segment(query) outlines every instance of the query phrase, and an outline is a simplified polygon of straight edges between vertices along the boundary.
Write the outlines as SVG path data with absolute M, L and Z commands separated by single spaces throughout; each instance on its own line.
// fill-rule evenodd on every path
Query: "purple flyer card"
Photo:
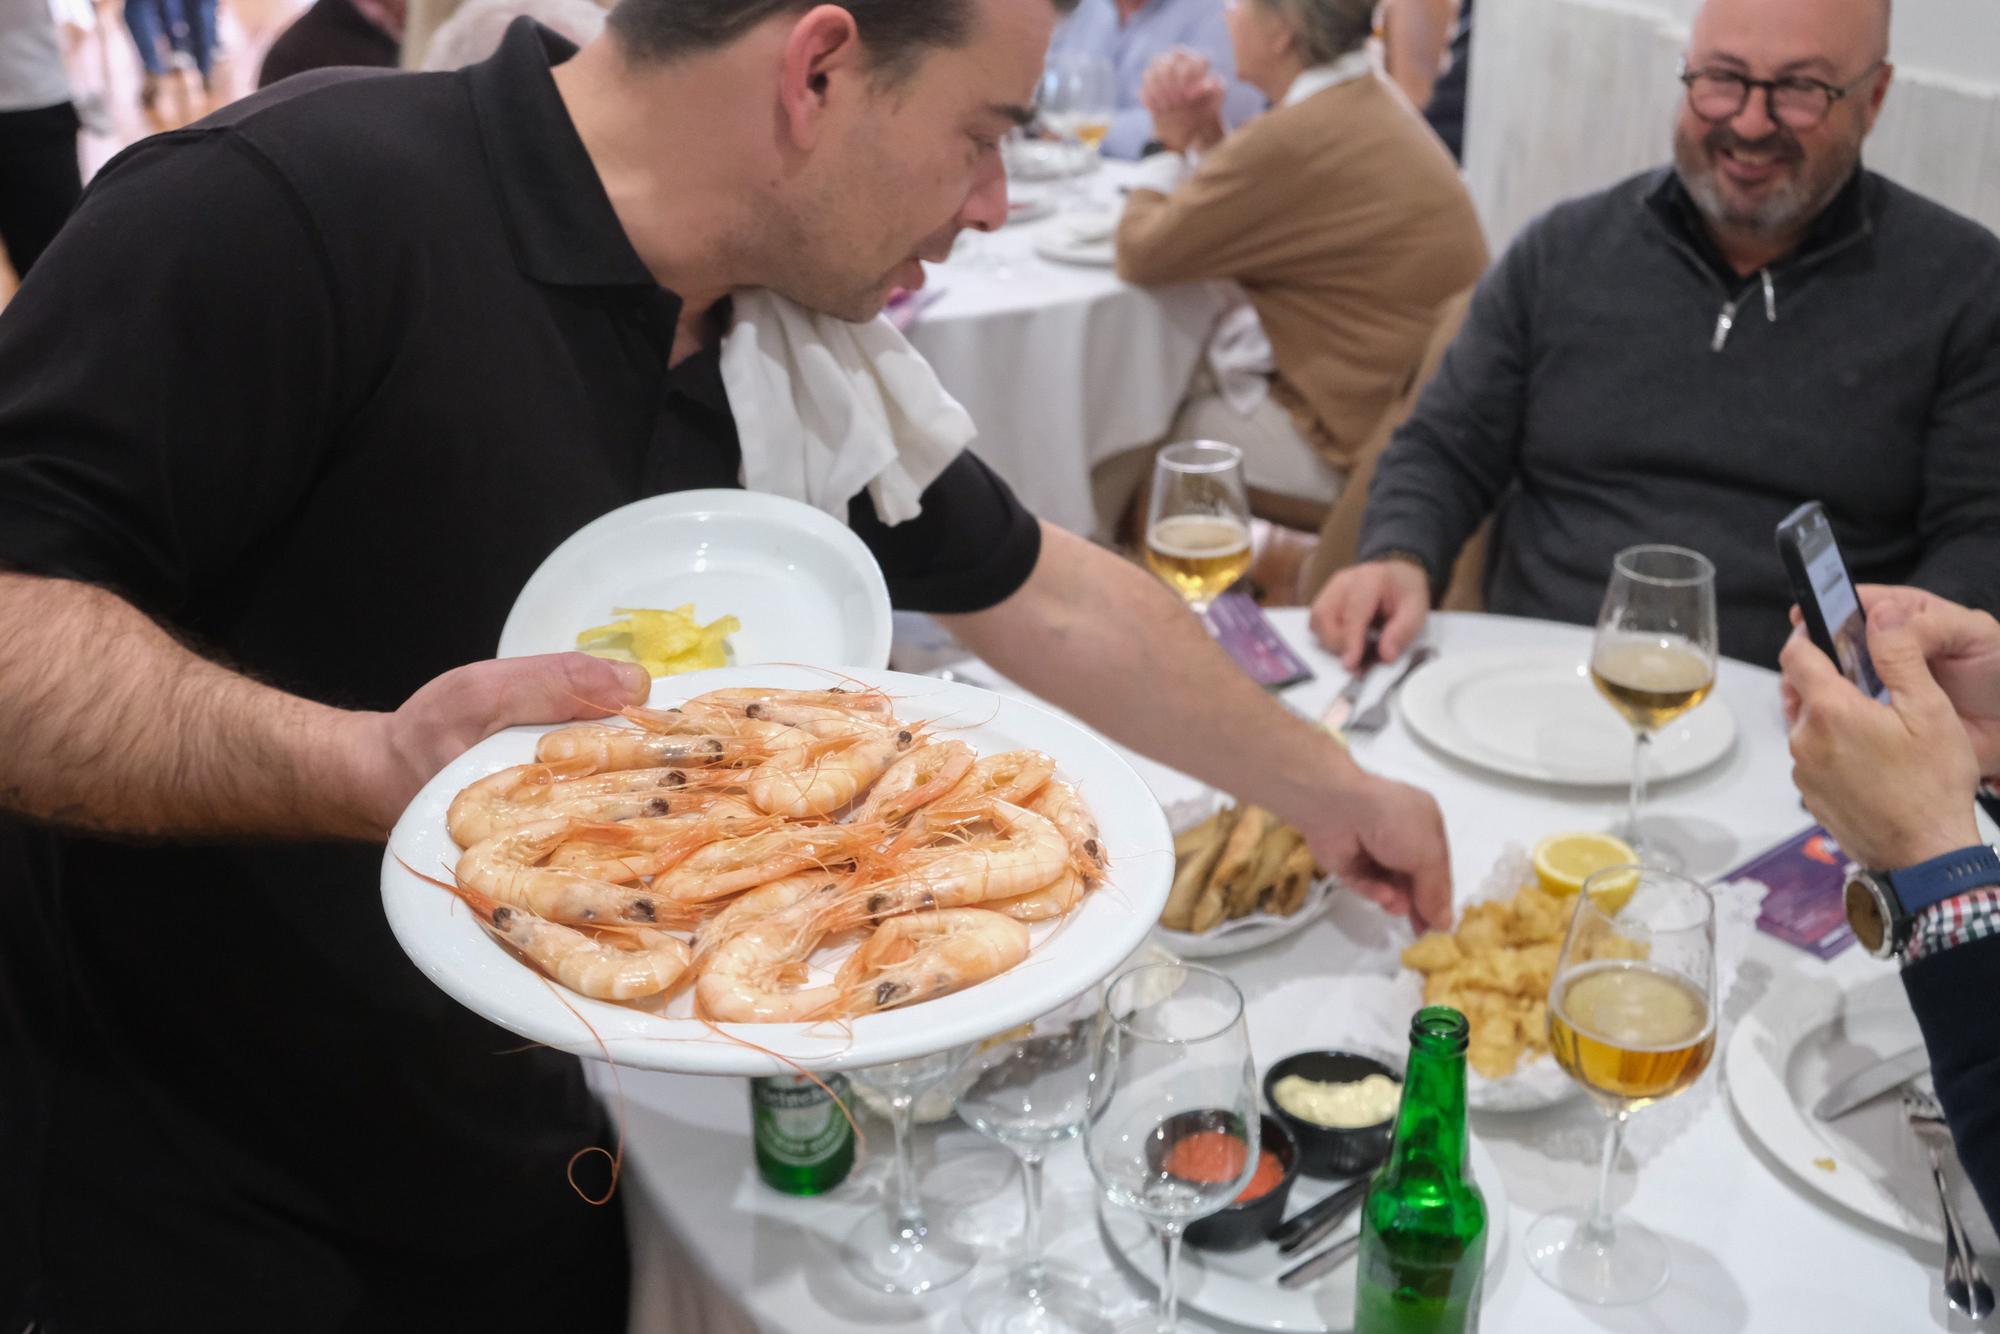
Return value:
M 1311 669 L 1286 645 L 1256 602 L 1247 593 L 1234 589 L 1216 598 L 1205 614 L 1211 633 L 1253 680 L 1268 689 L 1277 689 L 1312 679 Z
M 1760 929 L 1823 959 L 1830 959 L 1854 943 L 1843 908 L 1848 859 L 1827 831 L 1815 825 L 1731 872 L 1725 879 L 1750 879 L 1768 887 L 1758 924 Z

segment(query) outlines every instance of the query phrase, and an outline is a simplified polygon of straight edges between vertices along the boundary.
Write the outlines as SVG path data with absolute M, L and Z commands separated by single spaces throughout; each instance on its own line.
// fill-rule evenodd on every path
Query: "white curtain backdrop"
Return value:
M 1467 176 L 1495 253 L 1548 206 L 1669 160 L 1672 120 L 1682 91 L 1675 74 L 1697 0 L 1498 0 L 1478 8 L 1467 122 Z M 1866 165 L 2000 232 L 2000 0 L 1905 0 L 1897 9 L 1891 56 L 1898 69 L 1884 111 L 1863 152 Z

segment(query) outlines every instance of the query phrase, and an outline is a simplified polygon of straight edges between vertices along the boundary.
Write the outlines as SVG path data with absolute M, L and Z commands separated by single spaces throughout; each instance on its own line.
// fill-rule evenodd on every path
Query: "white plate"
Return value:
M 1307 1254 L 1280 1257 L 1274 1244 L 1268 1242 L 1238 1253 L 1210 1252 L 1183 1245 L 1180 1281 L 1182 1305 L 1235 1325 L 1274 1331 L 1309 1331 L 1320 1334 L 1351 1330 L 1355 1299 L 1356 1262 L 1348 1260 L 1305 1289 L 1280 1289 L 1275 1277 L 1307 1258 Z M 1115 1253 L 1143 1278 L 1157 1288 L 1161 1262 L 1158 1244 L 1149 1225 L 1135 1212 L 1100 1203 L 1099 1211 L 1105 1235 Z M 1487 1292 L 1493 1291 L 1495 1271 L 1506 1251 L 1509 1206 L 1500 1171 L 1479 1139 L 1469 1136 L 1469 1164 L 1486 1200 L 1488 1223 L 1486 1248 Z M 1341 1183 L 1317 1181 L 1300 1176 L 1286 1207 L 1289 1215 L 1338 1188 Z M 1325 1244 L 1353 1234 L 1357 1225 L 1350 1222 Z
M 1835 1083 L 1883 1058 L 1896 1054 L 1922 1040 L 1897 973 L 1886 971 L 1846 990 L 1828 978 L 1785 977 L 1739 1024 L 1724 1053 L 1725 1075 L 1732 1101 L 1747 1128 L 1769 1153 L 1809 1189 L 1880 1224 L 1922 1240 L 1942 1242 L 1934 1189 L 1895 1094 L 1889 1094 L 1831 1122 L 1818 1121 L 1809 1110 Z
M 1550 783 L 1584 785 L 1626 785 L 1631 779 L 1633 732 L 1590 683 L 1585 655 L 1565 649 L 1498 649 L 1445 655 L 1411 677 L 1398 698 L 1403 721 L 1424 741 L 1458 758 L 1496 772 Z M 1693 774 L 1722 758 L 1733 744 L 1737 725 L 1725 701 L 1714 696 L 1655 735 L 1649 759 L 1649 779 L 1666 780 Z
M 528 760 L 544 728 L 509 728 L 472 748 L 428 783 L 399 820 L 383 862 L 382 893 L 389 924 L 404 949 L 428 977 L 470 1009 L 530 1040 L 591 1057 L 609 1054 L 618 1064 L 688 1073 L 752 1075 L 780 1073 L 786 1064 L 727 1035 L 737 1033 L 810 1069 L 858 1068 L 935 1052 L 1032 1019 L 1078 995 L 1107 975 L 1144 940 L 1166 899 L 1173 868 L 1172 841 L 1158 804 L 1128 764 L 1097 736 L 1034 705 L 964 685 L 880 670 L 767 666 L 685 674 L 656 681 L 651 703 L 662 707 L 712 689 L 750 685 L 817 689 L 839 680 L 866 682 L 896 697 L 898 715 L 909 722 L 935 721 L 984 755 L 1027 746 L 1054 756 L 1059 775 L 1075 784 L 1098 820 L 1111 875 L 1066 919 L 1033 925 L 1030 958 L 1000 977 L 937 1000 L 860 1018 L 847 1025 L 724 1025 L 722 1034 L 695 1020 L 685 988 L 659 1013 L 580 997 L 553 985 L 491 938 L 450 892 L 415 873 L 448 878 L 459 854 L 443 818 L 453 796 L 474 779 Z
M 1099 267 L 1114 267 L 1116 263 L 1116 238 L 1085 240 L 1061 233 L 1038 238 L 1034 245 L 1035 252 L 1043 258 L 1062 263 Z
M 1084 175 L 1096 170 L 1102 163 L 1099 153 L 1087 146 L 1051 139 L 1032 139 L 1010 135 L 1001 145 L 1003 164 L 1009 181 L 1049 181 Z
M 613 607 L 669 608 L 691 602 L 703 623 L 733 613 L 743 628 L 727 640 L 732 663 L 785 662 L 843 663 L 880 668 L 888 659 L 893 624 L 885 582 L 872 553 L 846 525 L 812 507 L 782 497 L 734 489 L 673 492 L 626 505 L 598 518 L 563 542 L 528 580 L 504 625 L 497 654 L 508 657 L 575 650 L 577 633 L 613 619 Z
M 1008 225 L 1024 223 L 1042 218 L 1053 212 L 1054 206 L 1050 199 L 1037 197 L 1018 197 L 1010 199 L 1008 215 L 1006 221 Z
M 1337 885 L 1331 876 L 1314 881 L 1303 905 L 1290 916 L 1278 916 L 1259 912 L 1225 922 L 1206 933 L 1184 932 L 1158 926 L 1154 934 L 1163 947 L 1184 958 L 1213 958 L 1244 952 L 1286 937 L 1317 920 L 1325 910 Z

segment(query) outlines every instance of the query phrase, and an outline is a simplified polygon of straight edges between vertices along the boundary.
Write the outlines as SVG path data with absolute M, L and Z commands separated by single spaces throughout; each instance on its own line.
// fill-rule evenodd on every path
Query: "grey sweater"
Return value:
M 1668 542 L 1701 550 L 1716 564 L 1722 652 L 1771 666 L 1786 637 L 1790 592 L 1772 540 L 1775 523 L 1805 499 L 1822 500 L 1857 581 L 1915 583 L 1969 605 L 2000 611 L 2000 237 L 1869 171 L 1856 174 L 1795 254 L 1744 281 L 1722 265 L 1672 170 L 1658 170 L 1556 208 L 1532 224 L 1481 283 L 1464 329 L 1380 462 L 1363 521 L 1361 559 L 1400 549 L 1423 558 L 1436 580 L 1486 513 L 1498 512 L 1484 590 L 1490 611 L 1592 623 L 1616 552 L 1638 542 Z

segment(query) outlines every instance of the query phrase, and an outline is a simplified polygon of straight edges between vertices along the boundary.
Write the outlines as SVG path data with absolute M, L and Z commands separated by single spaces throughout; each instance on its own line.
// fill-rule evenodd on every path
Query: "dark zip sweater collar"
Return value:
M 1743 302 L 1761 289 L 1767 323 L 1778 319 L 1778 280 L 1797 279 L 1872 235 L 1873 227 L 1866 196 L 1870 183 L 1865 172 L 1858 167 L 1830 202 L 1813 221 L 1800 245 L 1787 255 L 1744 279 L 1728 264 L 1710 236 L 1695 203 L 1675 169 L 1663 167 L 1655 184 L 1643 197 L 1643 204 L 1667 245 L 1712 282 L 1723 299 L 1711 340 L 1711 351 L 1723 352 Z

